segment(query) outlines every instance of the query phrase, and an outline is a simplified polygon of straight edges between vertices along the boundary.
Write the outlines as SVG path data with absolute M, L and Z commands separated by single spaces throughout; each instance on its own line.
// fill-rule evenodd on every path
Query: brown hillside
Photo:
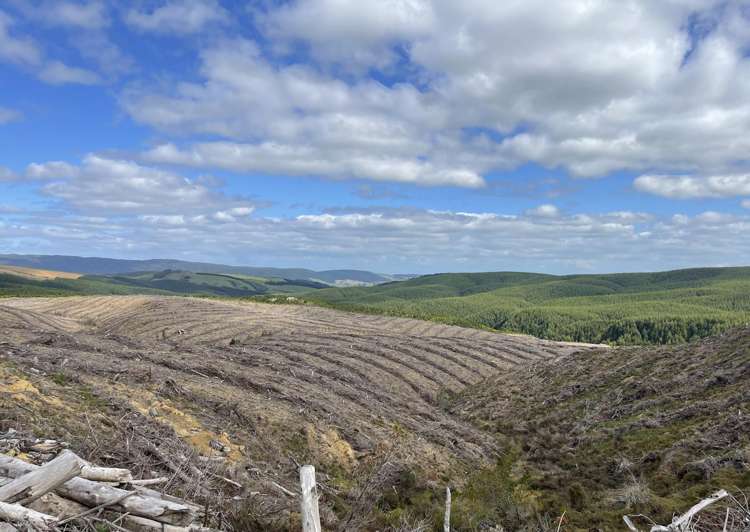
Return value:
M 244 487 L 231 495 L 259 497 L 275 511 L 253 518 L 261 529 L 292 529 L 297 503 L 282 491 L 296 489 L 297 463 L 314 463 L 322 474 L 326 529 L 367 530 L 400 518 L 398 507 L 412 503 L 398 494 L 419 488 L 424 495 L 441 494 L 446 483 L 460 486 L 472 472 L 492 463 L 498 450 L 492 437 L 447 413 L 442 406 L 450 396 L 492 374 L 571 352 L 580 346 L 396 318 L 358 315 L 307 306 L 228 303 L 187 298 L 106 296 L 98 297 L 7 299 L 0 304 L 1 367 L 0 398 L 10 415 L 4 417 L 0 429 L 13 428 L 69 441 L 80 453 L 101 463 L 127 464 L 132 468 L 165 468 L 154 445 L 189 471 L 218 456 L 226 468 L 220 474 Z M 178 494 L 185 486 L 185 478 L 176 478 L 172 487 Z M 385 491 L 397 494 L 396 500 L 379 501 Z M 127 446 L 114 444 L 125 430 Z

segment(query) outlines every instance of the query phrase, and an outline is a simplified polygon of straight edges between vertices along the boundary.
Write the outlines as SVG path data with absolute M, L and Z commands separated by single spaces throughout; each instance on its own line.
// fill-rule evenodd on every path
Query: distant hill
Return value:
M 335 270 L 319 271 L 297 268 L 277 268 L 237 266 L 166 259 L 133 260 L 55 255 L 30 255 L 0 254 L 0 264 L 14 266 L 93 275 L 105 275 L 126 274 L 142 272 L 157 272 L 166 270 L 183 271 L 198 273 L 216 273 L 249 275 L 258 277 L 314 281 L 335 286 L 348 286 L 362 284 L 375 284 L 407 278 L 411 276 L 381 274 L 358 270 Z
M 323 289 L 304 296 L 309 301 L 342 309 L 434 320 L 453 324 L 529 334 L 547 339 L 622 344 L 647 343 L 674 343 L 704 337 L 750 321 L 750 268 L 702 268 L 653 273 L 557 276 L 540 274 L 505 272 L 427 275 L 399 282 L 367 287 Z
M 0 274 L 8 274 L 37 280 L 54 279 L 60 278 L 65 279 L 78 279 L 81 275 L 77 273 L 46 270 L 13 266 L 0 265 Z
M 234 297 L 247 297 L 268 294 L 294 294 L 327 287 L 328 285 L 314 281 L 221 274 L 167 270 L 159 272 L 139 272 L 130 274 L 107 276 L 68 274 L 64 273 L 55 277 L 54 272 L 24 268 L 0 266 L 0 296 L 45 296 L 68 295 L 119 294 L 159 294 Z
M 159 272 L 140 272 L 127 275 L 105 276 L 89 276 L 85 279 L 101 281 L 128 288 L 136 291 L 142 288 L 152 290 L 159 290 L 182 294 L 211 295 L 233 297 L 244 297 L 270 293 L 277 294 L 306 292 L 312 289 L 326 288 L 326 284 L 305 280 L 290 280 L 278 278 L 268 278 L 249 276 L 167 270 Z
M 694 343 L 674 346 L 616 348 L 575 353 L 496 375 L 463 391 L 446 406 L 450 412 L 496 435 L 506 454 L 494 472 L 483 474 L 484 487 L 478 493 L 488 498 L 471 517 L 504 524 L 506 530 L 522 530 L 524 516 L 536 514 L 558 516 L 566 512 L 565 530 L 624 530 L 622 515 L 644 514 L 658 523 L 666 524 L 704 497 L 721 488 L 737 493 L 750 491 L 750 444 L 748 426 L 750 406 L 750 328 L 744 327 Z M 706 525 L 704 512 L 699 530 L 722 530 L 724 509 L 717 505 L 718 527 Z M 647 519 L 639 519 L 642 531 L 651 528 Z

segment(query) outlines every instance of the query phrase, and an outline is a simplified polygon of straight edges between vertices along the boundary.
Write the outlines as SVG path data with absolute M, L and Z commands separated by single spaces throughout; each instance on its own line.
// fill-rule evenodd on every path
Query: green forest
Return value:
M 507 272 L 428 275 L 401 282 L 359 288 L 328 288 L 305 294 L 305 301 L 340 309 L 432 320 L 450 324 L 526 334 L 554 340 L 617 344 L 667 344 L 689 341 L 718 333 L 729 328 L 750 322 L 750 268 L 703 268 L 654 273 L 555 276 L 551 275 Z

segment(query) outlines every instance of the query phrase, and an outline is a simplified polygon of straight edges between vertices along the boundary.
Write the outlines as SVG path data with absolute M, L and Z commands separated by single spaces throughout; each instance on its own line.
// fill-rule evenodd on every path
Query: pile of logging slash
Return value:
M 93 530 L 101 529 L 139 531 L 192 532 L 212 530 L 201 525 L 204 515 L 203 508 L 191 502 L 161 493 L 150 487 L 167 481 L 167 478 L 135 479 L 128 469 L 100 467 L 88 463 L 56 441 L 50 440 L 24 441 L 25 451 L 37 458 L 46 457 L 51 458 L 41 465 L 32 464 L 15 457 L 0 454 L 0 532 L 24 531 Z

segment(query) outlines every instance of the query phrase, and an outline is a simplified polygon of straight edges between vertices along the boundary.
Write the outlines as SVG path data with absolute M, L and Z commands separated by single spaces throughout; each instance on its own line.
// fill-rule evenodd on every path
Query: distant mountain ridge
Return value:
M 21 267 L 78 273 L 88 275 L 106 275 L 129 274 L 143 272 L 156 272 L 168 270 L 198 273 L 214 273 L 237 274 L 262 277 L 319 282 L 334 286 L 346 286 L 371 285 L 410 278 L 412 275 L 389 275 L 360 270 L 331 270 L 317 271 L 301 268 L 284 268 L 237 266 L 167 259 L 134 260 L 58 255 L 36 255 L 0 254 L 0 264 Z

